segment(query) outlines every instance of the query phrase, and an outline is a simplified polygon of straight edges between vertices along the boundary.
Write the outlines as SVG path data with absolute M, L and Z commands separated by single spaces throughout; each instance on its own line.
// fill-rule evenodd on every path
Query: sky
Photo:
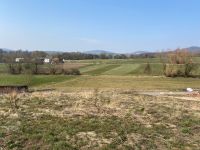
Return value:
M 115 52 L 124 52 L 128 53 L 136 51 L 157 51 L 169 49 L 182 48 L 192 46 L 200 46 L 200 0 L 0 0 L 0 48 L 31 50 L 64 51 L 77 51 L 100 50 L 109 50 Z

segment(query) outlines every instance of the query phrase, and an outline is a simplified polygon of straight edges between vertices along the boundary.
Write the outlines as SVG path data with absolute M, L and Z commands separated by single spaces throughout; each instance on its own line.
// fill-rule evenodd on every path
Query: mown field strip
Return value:
M 159 77 L 145 76 L 141 76 L 135 77 L 137 76 L 115 76 L 109 75 L 91 76 L 87 75 L 89 76 L 81 76 L 77 78 L 75 79 L 77 80 L 70 80 L 58 83 L 55 87 L 64 89 L 67 88 L 95 88 L 112 88 L 125 89 L 146 90 L 183 90 L 187 88 L 188 87 L 199 89 L 200 87 L 200 80 L 197 78 L 173 78 Z
M 121 65 L 105 65 L 102 67 L 100 67 L 96 69 L 86 72 L 85 73 L 85 74 L 92 75 L 100 75 L 107 71 L 111 70 L 120 66 Z
M 102 67 L 108 66 L 108 64 L 91 64 L 91 65 L 81 68 L 80 69 L 81 74 L 84 74 L 90 71 L 92 71 Z
M 98 59 L 82 60 L 77 60 L 74 62 L 85 63 L 102 63 L 106 64 L 104 63 L 109 64 L 124 64 L 139 63 L 144 63 L 148 62 L 153 63 L 161 63 L 161 62 L 160 58 L 135 58 L 131 59 Z
M 148 75 L 163 75 L 163 64 L 159 63 L 150 63 L 151 73 L 149 74 L 145 74 Z M 144 71 L 147 64 L 138 64 L 137 68 L 136 68 L 133 70 L 129 72 L 128 71 L 128 75 L 145 75 Z
M 111 70 L 107 71 L 102 74 L 106 75 L 126 75 L 130 72 L 134 70 L 138 67 L 139 67 L 139 64 L 124 64 L 120 66 Z

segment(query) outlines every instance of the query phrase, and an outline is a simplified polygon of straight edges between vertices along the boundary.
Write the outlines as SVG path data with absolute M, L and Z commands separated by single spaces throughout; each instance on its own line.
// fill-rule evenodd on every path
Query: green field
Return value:
M 0 85 L 29 85 L 32 87 L 52 87 L 52 86 L 60 89 L 62 88 L 66 89 L 73 88 L 120 88 L 143 89 L 177 89 L 177 90 L 184 89 L 188 87 L 199 88 L 200 82 L 200 78 L 167 78 L 163 76 L 163 64 L 158 61 L 158 58 L 152 58 L 154 59 L 145 59 L 111 60 L 84 60 L 74 61 L 65 65 L 68 67 L 73 66 L 78 67 L 82 75 L 78 76 L 56 75 L 10 75 L 5 72 L 6 66 L 2 64 L 0 66 L 0 71 L 5 71 L 0 76 Z M 147 74 L 144 73 L 144 70 L 146 66 L 145 60 L 146 61 L 150 60 L 151 73 Z M 200 69 L 198 65 L 195 74 L 200 74 Z M 200 59 L 195 58 L 196 61 Z
M 148 63 L 146 62 L 153 63 L 162 63 L 162 60 L 158 57 L 156 58 L 141 58 L 125 59 L 99 59 L 83 60 L 74 60 L 70 62 L 75 63 L 86 63 L 99 64 L 103 63 L 110 64 L 126 64 L 141 63 Z M 200 63 L 200 57 L 192 57 L 193 62 L 196 63 Z
M 139 66 L 140 68 L 140 64 L 123 64 L 121 65 L 116 68 L 109 70 L 105 72 L 104 71 L 104 75 L 128 75 L 131 71 L 136 70 Z
M 83 75 L 119 75 L 117 76 L 124 75 L 122 76 L 127 75 L 127 76 L 131 75 L 143 75 L 158 76 L 162 76 L 163 74 L 163 65 L 160 59 L 161 58 L 136 58 L 134 59 L 106 59 L 86 60 L 74 60 L 64 65 L 68 68 L 74 68 L 72 67 L 78 68 Z M 197 63 L 196 68 L 194 74 L 200 74 L 200 69 L 199 65 L 200 61 L 200 57 L 193 57 L 193 62 Z M 8 69 L 6 65 L 4 64 L 0 64 L 0 73 L 7 73 Z M 147 74 L 144 73 L 144 70 L 147 63 L 149 63 L 151 68 L 151 73 Z M 39 70 L 43 70 L 47 69 L 49 65 L 41 65 Z
M 76 89 L 84 88 L 87 89 L 100 88 L 98 89 L 111 88 L 124 89 L 147 90 L 183 90 L 189 87 L 193 88 L 198 89 L 200 88 L 200 79 L 196 78 L 170 78 L 162 77 L 140 76 L 118 76 L 120 75 L 114 76 L 109 75 L 91 76 L 87 75 L 77 76 L 67 76 L 61 75 L 57 76 L 51 75 L 40 75 L 32 76 L 31 79 L 31 83 L 30 81 L 30 77 L 26 78 L 28 77 L 21 75 L 0 75 L 0 85 L 26 85 L 27 83 L 32 87 L 37 88 L 35 87 L 42 88 L 54 88 L 63 90 Z
M 33 86 L 48 85 L 57 83 L 61 82 L 75 78 L 74 76 L 70 76 L 58 75 L 57 76 L 53 75 L 34 75 L 36 76 L 30 75 L 32 76 L 26 75 L 11 75 L 4 74 L 0 75 L 0 85 L 24 85 L 29 84 L 27 85 Z
M 135 77 L 129 76 L 110 76 L 104 75 L 106 76 L 82 76 L 72 80 L 69 80 L 55 84 L 55 88 L 56 87 L 60 89 L 71 88 L 75 89 L 78 88 L 89 88 L 91 89 L 95 88 L 99 89 L 110 88 L 124 89 L 145 90 L 183 90 L 189 87 L 200 89 L 200 79 L 196 78 L 173 78 L 159 77 L 139 76 L 133 76 Z
M 84 74 L 91 75 L 100 75 L 106 72 L 114 69 L 120 66 L 121 65 L 104 65 L 100 67 L 99 66 L 95 69 L 90 70 L 84 73 Z

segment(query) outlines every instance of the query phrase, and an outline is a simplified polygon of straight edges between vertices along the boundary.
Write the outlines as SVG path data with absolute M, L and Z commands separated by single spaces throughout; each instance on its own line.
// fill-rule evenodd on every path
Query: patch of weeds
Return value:
M 0 138 L 6 137 L 5 136 L 5 132 L 4 132 L 0 130 Z
M 178 137 L 176 137 L 171 143 L 171 144 L 170 148 L 174 147 L 172 148 L 177 148 L 181 150 L 184 150 L 187 145 L 188 147 L 188 145 L 185 140 L 181 137 L 176 138 Z
M 181 129 L 181 132 L 185 134 L 191 134 L 192 133 L 190 128 L 185 127 Z
M 9 149 L 12 149 L 17 148 L 18 149 L 23 147 L 22 144 L 22 142 L 17 140 L 16 141 L 11 139 L 12 140 L 9 140 L 6 144 Z
M 148 108 L 147 113 L 151 114 L 157 122 L 160 122 L 165 121 L 163 122 L 169 121 L 170 117 L 170 115 L 171 109 L 169 107 L 158 105 L 153 104 L 152 106 L 148 106 L 151 108 Z
M 145 112 L 145 108 L 141 106 L 136 107 L 132 108 L 134 109 L 134 113 L 141 115 Z
M 200 119 L 195 117 L 191 115 L 186 115 L 182 114 L 184 115 L 179 119 L 178 125 L 180 126 L 182 133 L 189 134 L 195 134 L 195 131 L 192 130 L 197 126 L 200 126 Z
M 67 150 L 79 150 L 73 146 L 65 141 L 57 141 L 59 142 L 55 142 L 52 146 L 53 149 L 58 150 L 64 149 Z
M 138 149 L 145 149 L 152 150 L 157 149 L 157 147 L 154 140 L 150 138 L 143 138 L 139 140 L 140 141 L 136 143 L 137 150 Z
M 107 145 L 104 149 L 107 150 L 113 149 L 117 149 L 117 148 L 121 142 L 122 141 L 118 138 L 114 138 L 111 143 Z
M 183 118 L 181 118 L 179 125 L 183 127 L 191 127 L 195 125 L 200 125 L 200 119 L 198 119 L 192 116 L 183 116 Z
M 134 148 L 132 146 L 126 145 L 124 147 L 125 150 L 133 150 Z
M 168 129 L 164 124 L 159 124 L 161 125 L 153 125 L 153 132 L 151 133 L 155 133 L 155 137 L 156 135 L 160 135 L 163 136 L 164 139 L 170 139 L 173 135 L 173 134 L 172 130 Z

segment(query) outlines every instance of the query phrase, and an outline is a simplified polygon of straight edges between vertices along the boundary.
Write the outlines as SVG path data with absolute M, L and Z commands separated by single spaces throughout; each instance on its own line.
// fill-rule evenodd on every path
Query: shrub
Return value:
M 21 63 L 17 63 L 16 69 L 17 71 L 16 70 L 17 74 L 21 74 L 23 70 L 22 65 Z
M 190 58 L 190 55 L 187 49 L 177 49 L 174 51 L 169 53 L 168 56 L 168 62 L 174 64 L 183 64 L 187 63 Z
M 191 63 L 186 63 L 188 64 L 180 65 L 170 64 L 166 64 L 164 70 L 164 75 L 167 77 L 192 77 L 193 75 L 192 76 L 192 71 L 194 71 L 196 67 L 195 64 Z
M 178 69 L 177 68 L 176 75 L 177 77 L 181 77 L 185 76 L 184 72 L 182 70 Z
M 76 68 L 72 68 L 70 69 L 64 70 L 64 74 L 67 75 L 81 75 L 80 71 Z
M 151 71 L 152 73 L 151 67 L 149 63 L 147 63 L 145 67 L 144 72 L 146 74 L 151 74 Z
M 15 74 L 15 65 L 13 63 L 9 63 L 11 64 L 8 64 L 8 72 L 11 74 Z
M 176 66 L 172 64 L 165 64 L 164 68 L 165 66 L 164 70 L 165 68 L 164 73 L 164 75 L 167 77 L 176 77 L 178 73 L 179 74 L 182 72 L 177 68 L 176 67 Z
M 8 64 L 8 72 L 11 74 L 21 74 L 23 70 L 22 65 L 21 63 L 12 63 Z
M 52 65 L 51 67 L 50 65 L 50 74 L 55 75 L 57 71 L 57 70 L 56 66 Z
M 23 68 L 25 72 L 28 71 L 32 70 L 32 65 L 29 63 L 25 63 L 24 65 L 23 63 Z
M 38 63 L 34 63 L 33 75 L 34 74 L 38 74 Z
M 196 67 L 195 66 L 193 63 L 189 63 L 185 64 L 185 76 L 187 77 L 191 77 L 192 76 L 191 73 Z
M 167 58 L 167 62 L 164 63 L 163 68 L 163 72 L 165 76 L 170 77 L 191 77 L 192 75 L 192 71 L 194 71 L 195 67 L 195 66 L 192 62 L 191 56 L 187 50 L 183 50 L 177 49 L 176 51 L 168 53 Z

